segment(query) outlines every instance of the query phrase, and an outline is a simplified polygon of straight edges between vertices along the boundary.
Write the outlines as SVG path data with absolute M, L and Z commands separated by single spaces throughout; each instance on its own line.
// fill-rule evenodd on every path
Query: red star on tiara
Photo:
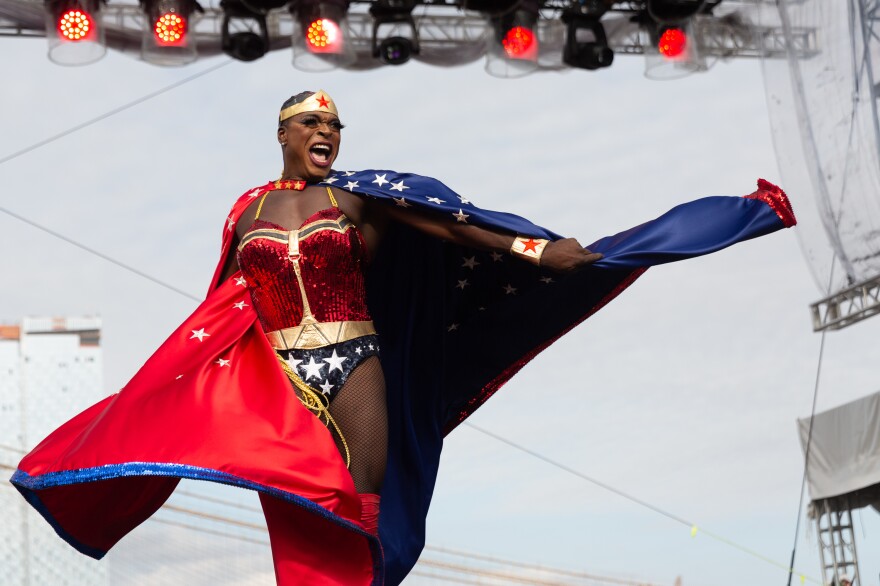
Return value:
M 328 107 L 328 100 L 326 96 L 320 94 L 316 96 L 316 99 L 320 107 L 324 107 L 324 108 Z

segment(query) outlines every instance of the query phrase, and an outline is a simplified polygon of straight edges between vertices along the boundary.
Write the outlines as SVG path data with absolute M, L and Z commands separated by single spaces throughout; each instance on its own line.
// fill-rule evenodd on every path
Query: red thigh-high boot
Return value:
M 298 506 L 261 493 L 260 498 L 268 527 L 275 571 L 278 586 L 367 586 L 373 582 L 373 563 L 367 538 L 352 531 L 345 529 L 313 512 L 309 512 Z
M 359 493 L 362 507 L 361 516 L 361 522 L 365 530 L 373 535 L 378 537 L 378 530 L 380 506 L 380 495 L 368 493 Z

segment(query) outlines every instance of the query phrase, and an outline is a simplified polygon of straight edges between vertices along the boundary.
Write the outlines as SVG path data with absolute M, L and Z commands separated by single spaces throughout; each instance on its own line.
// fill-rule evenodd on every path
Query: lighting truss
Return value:
M 414 60 L 441 65 L 461 65 L 485 58 L 488 39 L 492 37 L 492 25 L 484 14 L 461 9 L 462 0 L 419 0 L 412 15 L 418 30 L 421 52 Z M 735 58 L 783 57 L 787 48 L 782 28 L 762 26 L 750 23 L 742 15 L 751 13 L 756 5 L 755 0 L 723 0 L 723 12 L 719 1 L 711 14 L 698 14 L 692 20 L 701 56 L 711 60 Z M 630 0 L 615 3 L 602 18 L 611 50 L 620 55 L 640 55 L 651 49 L 652 41 L 635 16 L 645 11 L 645 0 Z M 138 4 L 111 1 L 102 9 L 108 48 L 138 55 L 145 16 Z M 568 68 L 561 59 L 565 36 L 565 26 L 561 19 L 562 11 L 571 4 L 569 0 L 545 0 L 536 28 L 543 52 L 537 68 L 547 70 Z M 40 0 L 0 0 L 0 36 L 15 37 L 45 36 L 44 3 Z M 348 14 L 352 43 L 358 59 L 347 69 L 366 69 L 384 66 L 372 53 L 373 17 L 368 13 L 373 0 L 353 0 Z M 203 14 L 193 17 L 189 34 L 195 37 L 200 58 L 222 53 L 221 38 L 223 11 L 217 7 L 206 7 Z M 286 8 L 269 11 L 266 15 L 271 50 L 290 49 L 295 19 Z M 817 51 L 816 31 L 811 29 L 793 30 L 791 39 L 796 54 L 807 58 Z

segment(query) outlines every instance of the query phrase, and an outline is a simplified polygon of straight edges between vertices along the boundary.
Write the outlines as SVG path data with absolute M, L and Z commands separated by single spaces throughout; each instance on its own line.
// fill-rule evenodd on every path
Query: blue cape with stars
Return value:
M 368 276 L 369 305 L 382 342 L 382 361 L 387 383 L 389 418 L 388 466 L 383 488 L 380 527 L 388 585 L 400 583 L 414 565 L 424 545 L 426 517 L 436 479 L 443 437 L 490 397 L 506 381 L 544 348 L 616 297 L 650 266 L 707 254 L 794 224 L 794 217 L 784 192 L 761 180 L 758 191 L 748 197 L 709 197 L 680 205 L 656 219 L 587 246 L 605 257 L 584 270 L 564 275 L 549 273 L 509 255 L 481 252 L 434 239 L 397 224 L 386 237 Z M 516 215 L 481 209 L 434 178 L 385 170 L 334 172 L 322 183 L 394 205 L 432 213 L 449 221 L 462 222 L 504 232 L 556 240 L 561 237 Z

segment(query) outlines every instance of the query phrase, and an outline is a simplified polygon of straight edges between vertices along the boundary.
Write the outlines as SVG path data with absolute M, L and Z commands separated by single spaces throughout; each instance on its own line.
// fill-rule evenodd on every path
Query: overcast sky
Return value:
M 435 176 L 482 207 L 515 212 L 585 244 L 654 217 L 680 202 L 706 195 L 740 195 L 753 192 L 757 176 L 782 183 L 770 135 L 759 62 L 721 63 L 708 72 L 670 83 L 644 80 L 642 58 L 620 56 L 608 71 L 539 74 L 515 81 L 493 79 L 478 65 L 446 69 L 413 64 L 361 73 L 304 74 L 291 68 L 289 52 L 280 51 L 251 64 L 237 63 L 0 166 L 3 206 L 189 292 L 203 297 L 214 268 L 227 209 L 239 194 L 278 175 L 281 163 L 273 133 L 279 105 L 300 90 L 323 88 L 334 97 L 346 126 L 337 169 L 389 168 Z M 794 420 L 809 414 L 821 338 L 811 331 L 808 304 L 821 297 L 801 256 L 794 231 L 786 230 L 707 257 L 651 270 L 623 295 L 532 362 L 472 418 L 473 423 L 563 463 L 787 566 L 792 546 L 803 465 Z M 428 525 L 428 544 L 599 573 L 631 576 L 669 585 L 680 575 L 685 585 L 785 584 L 785 571 L 674 522 L 463 426 L 448 437 Z M 196 304 L 0 213 L 0 320 L 11 324 L 25 315 L 102 315 L 106 394 L 119 389 Z M 221 57 L 176 70 L 159 69 L 113 52 L 91 67 L 61 68 L 45 59 L 45 40 L 0 40 L 0 158 L 218 62 Z M 818 404 L 824 410 L 878 390 L 876 343 L 880 322 L 877 318 L 827 336 Z M 880 520 L 874 510 L 856 515 L 864 585 L 878 585 Z M 802 526 L 795 568 L 812 578 L 820 576 L 815 538 Z M 131 555 L 140 560 L 136 583 L 160 583 L 161 555 Z M 222 568 L 229 553 L 204 551 L 196 562 Z M 154 525 L 130 543 L 161 545 Z

